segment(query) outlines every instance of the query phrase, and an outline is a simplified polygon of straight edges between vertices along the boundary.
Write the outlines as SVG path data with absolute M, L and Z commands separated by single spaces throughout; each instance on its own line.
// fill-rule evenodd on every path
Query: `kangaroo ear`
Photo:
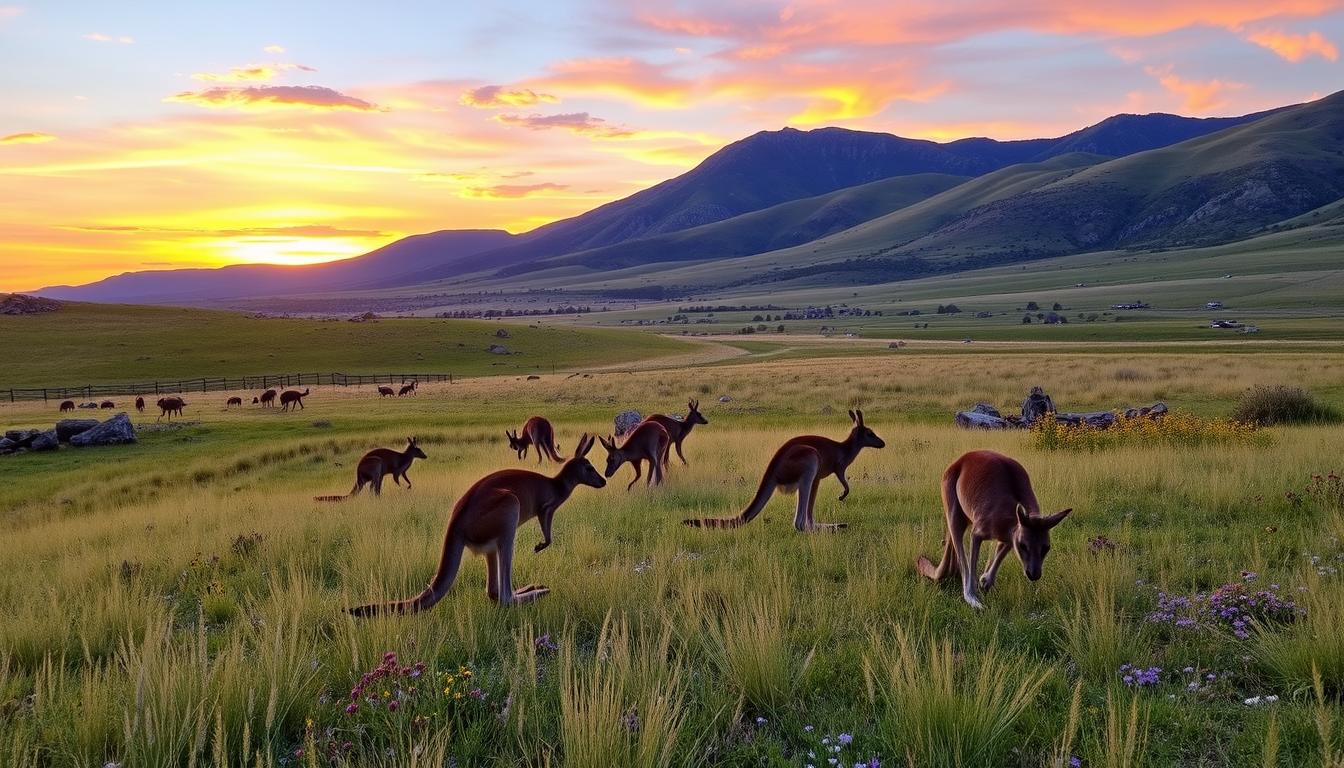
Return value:
M 1042 519 L 1042 523 L 1046 529 L 1053 528 L 1061 522 L 1072 512 L 1072 508 L 1068 508 L 1048 516 Z
M 591 447 L 591 438 L 587 433 L 583 433 L 576 445 L 575 453 L 576 457 L 583 458 Z
M 864 418 L 862 410 L 856 409 L 854 412 L 857 418 L 857 424 L 860 426 L 864 426 Z
M 1029 515 L 1025 507 L 1020 503 L 1018 503 L 1015 508 L 1015 514 L 1018 524 L 1025 528 L 1032 527 L 1032 519 Z
M 848 410 L 848 414 L 851 419 L 851 421 L 857 423 L 857 418 L 853 409 Z

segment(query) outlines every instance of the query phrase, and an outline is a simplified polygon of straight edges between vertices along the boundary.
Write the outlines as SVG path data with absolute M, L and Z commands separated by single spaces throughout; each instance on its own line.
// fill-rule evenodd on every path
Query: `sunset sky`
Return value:
M 1071 3 L 1046 0 L 605 2 L 135 2 L 0 2 L 0 291 L 88 281 L 124 271 L 246 262 L 302 263 L 354 256 L 407 234 L 453 228 L 527 229 L 592 208 L 683 172 L 726 143 L 760 130 L 835 125 L 941 140 L 977 135 L 1005 139 L 1061 135 L 1119 112 L 1233 115 L 1315 98 L 1344 87 L 1338 46 L 1344 46 L 1344 0 L 1132 0 L 1122 3 Z

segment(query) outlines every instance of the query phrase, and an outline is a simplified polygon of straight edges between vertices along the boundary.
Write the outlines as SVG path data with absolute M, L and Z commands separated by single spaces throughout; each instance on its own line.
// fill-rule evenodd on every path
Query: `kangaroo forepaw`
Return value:
M 539 552 L 547 548 L 551 543 L 549 540 L 537 543 L 534 548 L 534 552 Z
M 839 496 L 837 500 L 840 501 L 844 501 L 847 497 L 849 495 L 849 491 L 845 491 Z
M 982 592 L 988 592 L 993 587 L 995 580 L 988 575 L 982 575 L 979 580 L 980 587 Z

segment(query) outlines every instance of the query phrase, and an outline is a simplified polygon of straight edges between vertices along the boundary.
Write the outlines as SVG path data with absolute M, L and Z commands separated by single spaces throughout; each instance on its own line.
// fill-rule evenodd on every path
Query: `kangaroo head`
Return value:
M 407 452 L 412 458 L 427 459 L 428 457 L 418 445 L 418 437 L 413 436 L 408 438 L 408 443 Z
M 605 477 L 610 478 L 615 474 L 624 461 L 623 451 L 617 445 L 614 436 L 610 436 L 607 438 L 598 438 L 604 448 L 607 452 L 607 461 L 606 468 L 604 472 Z
M 1023 505 L 1018 503 L 1015 512 L 1018 524 L 1013 535 L 1013 546 L 1023 566 L 1024 572 L 1029 580 L 1036 581 L 1042 576 L 1044 559 L 1051 548 L 1050 531 L 1072 512 L 1071 508 L 1046 516 L 1031 516 Z
M 509 441 L 509 447 L 519 453 L 520 457 L 524 446 L 516 433 L 506 429 L 505 434 Z
M 849 415 L 854 425 L 849 436 L 849 440 L 857 443 L 859 447 L 884 448 L 886 443 L 872 430 L 865 425 L 862 410 L 850 410 Z
M 586 457 L 593 445 L 593 438 L 585 432 L 581 437 L 576 447 L 574 456 L 566 461 L 561 471 L 561 475 L 568 477 L 576 484 L 586 485 L 596 488 L 602 488 L 606 485 L 606 481 L 597 471 Z
M 692 400 L 688 402 L 688 412 L 685 421 L 688 424 L 694 424 L 709 425 L 708 420 L 699 412 L 698 407 L 699 403 L 698 400 Z

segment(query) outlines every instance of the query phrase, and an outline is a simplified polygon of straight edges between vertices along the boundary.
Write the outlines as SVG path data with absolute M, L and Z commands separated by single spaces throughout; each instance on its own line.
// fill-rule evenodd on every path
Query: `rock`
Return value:
M 731 397 L 727 395 L 722 395 L 718 400 L 718 402 L 723 403 L 727 403 L 732 401 Z
M 45 432 L 41 433 L 34 438 L 29 445 L 30 450 L 35 452 L 42 451 L 49 451 L 58 450 L 60 443 L 56 430 L 52 429 Z
M 972 410 L 972 412 L 986 415 L 998 418 L 1002 418 L 1001 413 L 995 407 L 990 404 L 981 402 L 977 404 Z
M 1034 386 L 1023 403 L 1021 413 L 1023 420 L 1028 423 L 1033 423 L 1048 413 L 1053 413 L 1055 409 L 1052 399 L 1038 386 Z
M 95 419 L 64 419 L 57 422 L 55 429 L 60 442 L 68 443 L 73 436 L 98 426 L 100 422 Z
M 136 433 L 128 415 L 123 412 L 102 423 L 97 426 L 73 436 L 70 440 L 71 445 L 79 447 L 114 445 L 132 443 L 136 442 Z
M 632 410 L 626 410 L 617 414 L 614 420 L 615 434 L 619 437 L 628 433 L 634 429 L 642 420 L 642 416 L 638 411 Z
M 78 405 L 77 407 L 81 409 L 96 409 L 99 407 L 97 403 L 91 402 L 86 402 Z
M 964 428 L 1005 429 L 1012 426 L 1010 422 L 997 415 L 992 415 L 978 410 L 957 412 L 955 419 L 957 425 Z
M 510 354 L 509 350 L 506 346 L 497 344 L 491 344 L 487 351 L 492 354 L 505 355 Z
M 503 328 L 499 328 L 495 333 L 496 338 L 509 338 L 510 334 L 508 330 Z
M 0 438 L 0 454 L 8 453 L 18 446 L 14 441 L 7 438 Z
M 36 429 L 22 429 L 18 430 L 9 430 L 4 433 L 4 437 L 16 443 L 23 443 L 30 440 L 37 435 L 40 431 Z
M 62 308 L 61 302 L 44 298 L 19 294 L 11 294 L 0 299 L 0 315 L 30 315 L 56 311 Z

